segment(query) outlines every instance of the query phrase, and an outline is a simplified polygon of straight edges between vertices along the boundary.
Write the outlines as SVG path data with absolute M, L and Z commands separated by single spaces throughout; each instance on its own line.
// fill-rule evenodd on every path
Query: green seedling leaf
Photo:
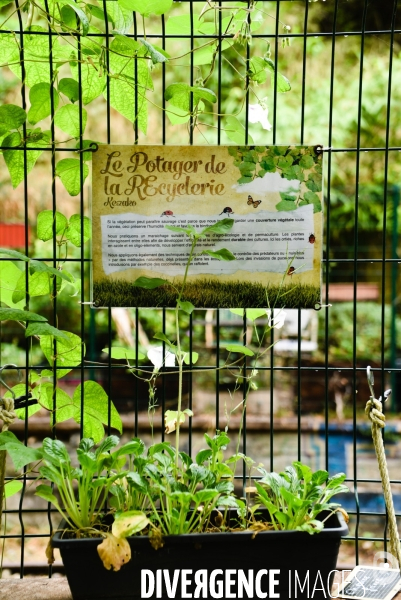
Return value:
M 65 232 L 65 238 L 72 242 L 74 246 L 81 247 L 81 238 L 83 243 L 86 243 L 91 237 L 91 220 L 85 216 L 81 217 L 78 213 L 71 216 L 68 222 L 68 226 Z
M 191 314 L 195 308 L 195 307 L 192 303 L 188 301 L 184 301 L 178 300 L 177 303 L 178 307 L 186 313 L 189 314 Z
M 70 159 L 66 158 L 59 161 L 56 165 L 56 175 L 59 176 L 63 184 L 67 191 L 71 196 L 75 196 L 79 194 L 81 189 L 80 174 L 80 170 L 81 168 L 79 159 Z M 89 167 L 84 162 L 83 167 L 83 180 L 84 182 L 89 173 Z
M 315 472 L 314 472 L 312 476 L 312 483 L 317 485 L 321 485 L 325 482 L 327 481 L 329 475 L 327 471 L 323 470 L 319 470 Z
M 196 352 L 191 352 L 193 353 L 185 353 L 184 358 L 184 363 L 188 365 L 192 364 L 196 364 L 198 360 L 199 356 L 200 355 Z
M 71 78 L 62 78 L 59 82 L 58 87 L 58 91 L 65 95 L 71 101 L 69 102 L 75 103 L 79 98 L 79 84 L 75 79 Z M 103 15 L 103 11 L 102 12 Z
M 63 233 L 67 226 L 68 222 L 66 217 L 61 213 L 56 210 L 54 214 L 52 210 L 44 210 L 39 213 L 37 217 L 37 235 L 39 239 L 43 241 L 47 241 L 53 238 L 54 234 L 58 235 Z
M 79 138 L 84 132 L 87 121 L 87 111 L 82 108 L 82 125 L 81 127 L 80 114 L 80 107 L 73 104 L 68 104 L 61 107 L 56 113 L 54 119 L 55 125 L 64 132 L 75 138 Z
M 56 90 L 48 83 L 41 82 L 32 87 L 29 94 L 29 98 L 31 105 L 27 115 L 29 123 L 34 125 L 51 114 L 52 105 L 51 104 L 51 93 L 53 93 L 53 109 L 56 110 L 59 102 L 59 97 Z
M 70 464 L 70 458 L 66 449 L 65 445 L 59 440 L 54 440 L 50 438 L 45 438 L 43 441 L 43 455 L 44 459 L 49 461 L 49 462 L 57 467 L 61 465 L 65 465 Z
M 217 222 L 212 225 L 205 228 L 201 231 L 201 234 L 216 234 L 223 235 L 229 232 L 232 228 L 235 222 L 234 219 L 226 218 Z
M 58 506 L 58 501 L 56 497 L 53 493 L 53 491 L 51 487 L 46 485 L 40 484 L 42 485 L 37 486 L 35 493 L 35 495 L 36 495 L 47 501 L 52 503 L 56 506 Z
M 230 352 L 243 354 L 247 356 L 253 356 L 254 352 L 245 346 L 243 346 L 239 344 L 230 344 L 223 347 Z
M 119 5 L 127 10 L 137 12 L 141 14 L 146 17 L 148 17 L 153 14 L 156 15 L 160 15 L 164 14 L 169 11 L 173 3 L 173 0 L 118 0 Z
M 194 227 L 193 226 L 189 226 L 186 228 L 176 226 L 172 225 L 165 225 L 165 229 L 167 229 L 174 232 L 183 233 L 189 236 L 193 233 L 197 233 Z
M 154 334 L 154 339 L 158 339 L 166 343 L 172 352 L 175 353 L 177 349 L 175 345 L 171 343 L 165 334 L 161 332 L 156 332 L 158 333 Z
M 23 485 L 21 481 L 8 481 L 5 483 L 4 494 L 6 499 L 16 494 L 22 489 Z
M 211 457 L 212 459 L 213 454 L 212 450 L 208 449 L 204 449 L 204 450 L 199 451 L 197 455 L 196 456 L 196 463 L 201 466 L 205 463 L 203 462 L 209 461 Z
M 128 361 L 131 360 L 135 360 L 137 356 L 135 348 L 112 347 L 110 352 L 111 358 L 119 360 L 124 360 Z M 144 359 L 145 355 L 138 351 L 138 359 Z M 109 353 L 109 348 L 104 348 L 101 352 Z
M 169 284 L 170 283 L 166 280 L 158 278 L 139 277 L 134 281 L 132 285 L 138 287 L 140 287 L 146 289 L 154 289 L 163 285 Z
M 219 250 L 214 251 L 210 250 L 205 250 L 201 253 L 205 254 L 222 261 L 229 261 L 236 260 L 236 257 L 228 250 L 224 248 Z
M 0 321 L 8 320 L 25 321 L 38 321 L 45 322 L 48 320 L 41 315 L 28 311 L 18 309 L 10 308 L 0 308 Z

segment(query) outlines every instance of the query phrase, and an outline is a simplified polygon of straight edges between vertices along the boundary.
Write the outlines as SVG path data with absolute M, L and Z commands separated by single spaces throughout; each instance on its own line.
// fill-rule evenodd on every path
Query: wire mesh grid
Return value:
M 380 484 L 366 433 L 363 410 L 367 397 L 364 382 L 366 365 L 371 363 L 376 374 L 378 395 L 390 384 L 394 391 L 392 413 L 399 410 L 396 391 L 400 370 L 397 355 L 399 260 L 397 254 L 399 188 L 399 81 L 400 23 L 396 0 L 380 7 L 368 2 L 250 2 L 243 5 L 261 8 L 261 27 L 251 32 L 252 40 L 233 52 L 224 45 L 236 34 L 228 30 L 224 18 L 232 19 L 229 1 L 214 2 L 215 26 L 203 32 L 197 25 L 199 12 L 213 6 L 200 1 L 174 3 L 170 16 L 182 18 L 173 26 L 169 16 L 153 16 L 145 26 L 138 12 L 116 16 L 117 1 L 103 0 L 86 14 L 103 11 L 104 30 L 92 26 L 86 34 L 53 28 L 35 11 L 35 3 L 1 4 L 0 53 L 3 73 L 0 80 L 1 100 L 30 110 L 34 83 L 58 84 L 66 74 L 62 48 L 70 46 L 69 64 L 78 92 L 73 99 L 78 134 L 64 142 L 56 123 L 58 96 L 49 92 L 48 142 L 34 140 L 24 121 L 19 143 L 2 138 L 2 153 L 7 164 L 7 152 L 19 151 L 20 184 L 13 191 L 8 170 L 2 161 L 0 222 L 24 224 L 24 253 L 57 268 L 60 258 L 55 236 L 52 242 L 31 244 L 30 232 L 41 209 L 90 215 L 90 185 L 87 178 L 88 143 L 147 143 L 230 144 L 224 115 L 237 115 L 243 126 L 243 143 L 250 143 L 250 135 L 263 144 L 323 144 L 325 157 L 325 244 L 323 262 L 323 308 L 319 311 L 317 347 L 311 352 L 304 352 L 302 328 L 303 310 L 296 311 L 296 349 L 281 354 L 272 345 L 263 364 L 258 366 L 262 382 L 254 407 L 250 401 L 242 429 L 242 452 L 253 452 L 272 469 L 282 468 L 290 460 L 303 459 L 329 471 L 346 469 L 353 500 L 350 505 L 352 526 L 345 563 L 366 559 L 364 549 L 386 548 L 385 509 L 377 527 L 378 510 L 363 504 L 369 496 L 380 496 Z M 118 323 L 111 308 L 95 310 L 90 307 L 90 253 L 85 249 L 83 229 L 79 248 L 65 260 L 81 281 L 77 296 L 67 302 L 54 298 L 49 323 L 72 328 L 84 341 L 79 368 L 72 364 L 68 386 L 91 378 L 100 382 L 117 408 L 122 408 L 125 430 L 136 436 L 148 433 L 147 394 L 142 382 L 104 352 L 116 339 Z M 250 326 L 246 321 L 230 323 L 223 311 L 196 311 L 180 324 L 187 333 L 189 350 L 198 350 L 203 360 L 187 368 L 185 385 L 187 406 L 195 411 L 183 440 L 188 454 L 200 447 L 202 429 L 225 428 L 233 384 L 239 373 L 208 369 L 222 366 L 222 338 L 245 339 Z M 10 501 L 4 512 L 6 518 L 4 567 L 23 575 L 34 564 L 47 569 L 33 541 L 47 538 L 57 519 L 46 504 L 33 505 L 34 474 L 26 473 L 23 490 L 16 504 Z M 154 91 L 149 97 L 147 133 L 140 119 L 143 94 L 138 84 L 127 87 L 128 110 L 116 101 L 111 46 L 119 32 L 134 41 L 144 39 L 171 56 L 186 56 L 169 67 L 164 61 L 155 68 Z M 216 112 L 194 117 L 192 94 L 189 122 L 174 125 L 166 115 L 165 88 L 176 80 L 195 87 L 201 81 L 217 94 Z M 1 365 L 19 350 L 15 361 L 24 372 L 43 368 L 43 357 L 34 355 L 30 344 L 7 322 L 2 324 Z M 142 346 L 141 333 L 159 329 L 169 333 L 171 311 L 132 309 L 129 314 L 136 351 Z M 79 428 L 67 428 L 43 418 L 27 419 L 16 430 L 26 443 L 46 434 L 73 439 L 83 434 L 83 419 Z M 176 395 L 173 380 L 162 374 L 157 386 L 159 407 L 154 420 L 155 434 L 164 440 L 163 414 Z M 274 65 L 270 85 L 250 86 L 250 62 L 253 56 L 264 56 L 268 49 Z M 63 188 L 58 162 L 67 157 L 79 162 L 73 198 Z M 271 131 L 249 122 L 249 105 L 267 95 Z M 398 495 L 398 430 L 395 424 L 388 439 L 390 467 L 394 493 Z M 213 48 L 213 70 L 193 51 L 202 46 Z M 89 70 L 95 59 L 101 85 L 96 96 L 94 79 L 88 84 Z M 281 72 L 291 81 L 291 92 L 279 93 Z M 53 18 L 56 3 L 45 0 L 37 5 Z M 18 58 L 7 52 L 11 38 L 18 45 Z M 138 61 L 134 61 L 133 80 L 139 82 Z M 244 375 L 254 368 L 248 360 L 241 368 Z M 35 75 L 32 65 L 40 65 L 45 74 Z M 7 544 L 14 540 L 19 543 L 7 555 Z M 90 54 L 90 41 L 103 49 Z M 371 284 L 373 299 L 366 296 L 366 284 Z M 41 306 L 31 298 L 33 311 Z M 134 111 L 130 125 L 126 111 Z M 112 410 L 109 402 L 109 432 Z

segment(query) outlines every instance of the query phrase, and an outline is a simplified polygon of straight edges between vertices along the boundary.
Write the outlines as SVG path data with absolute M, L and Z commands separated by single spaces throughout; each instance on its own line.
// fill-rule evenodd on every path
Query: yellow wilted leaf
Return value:
M 49 565 L 53 564 L 55 561 L 54 553 L 52 543 L 52 538 L 50 538 L 46 548 L 45 554 Z
M 112 528 L 112 534 L 118 538 L 123 537 L 125 538 L 129 536 L 137 533 L 142 530 L 148 525 L 149 521 L 146 516 L 142 511 L 128 511 L 116 517 L 113 523 Z
M 177 423 L 178 411 L 167 410 L 164 417 L 165 427 L 165 433 L 171 433 L 175 431 Z M 186 409 L 180 412 L 180 425 L 185 422 L 185 415 L 193 416 L 193 412 L 189 409 Z
M 105 533 L 106 537 L 101 544 L 97 546 L 98 553 L 106 569 L 117 571 L 131 559 L 131 549 L 127 540 L 123 538 L 118 538 L 110 533 Z

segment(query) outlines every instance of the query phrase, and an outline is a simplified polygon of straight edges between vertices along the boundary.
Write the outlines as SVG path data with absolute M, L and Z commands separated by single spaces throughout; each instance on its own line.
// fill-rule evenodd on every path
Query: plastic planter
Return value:
M 138 598 L 254 598 L 317 599 L 330 598 L 329 592 L 334 576 L 341 538 L 349 532 L 341 514 L 336 513 L 328 519 L 322 532 L 314 535 L 297 531 L 266 531 L 255 534 L 251 531 L 193 534 L 165 537 L 163 549 L 154 550 L 146 536 L 128 537 L 132 552 L 131 561 L 117 572 L 106 571 L 98 555 L 97 546 L 102 539 L 63 539 L 61 530 L 53 538 L 54 547 L 59 548 L 72 594 L 74 600 L 98 600 L 105 599 L 132 600 Z M 171 584 L 174 580 L 174 573 L 177 580 L 177 588 L 168 590 L 165 583 L 165 576 Z M 243 582 L 244 576 L 248 582 L 248 588 Z

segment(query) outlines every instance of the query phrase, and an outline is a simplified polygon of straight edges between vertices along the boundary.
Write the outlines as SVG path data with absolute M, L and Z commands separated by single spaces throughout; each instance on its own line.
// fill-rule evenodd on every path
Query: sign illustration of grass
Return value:
M 186 283 L 185 294 L 185 300 L 192 302 L 198 308 L 213 308 L 217 306 L 224 308 L 266 308 L 270 306 L 277 308 L 310 308 L 320 301 L 320 288 L 312 285 L 292 283 L 281 285 L 272 285 L 264 286 L 260 284 L 240 281 L 222 282 L 205 278 Z M 165 285 L 153 290 L 148 290 L 134 286 L 132 282 L 117 279 L 113 280 L 105 279 L 93 283 L 93 297 L 95 306 L 100 307 L 113 306 L 138 307 L 161 307 L 174 308 L 176 304 L 176 288 L 180 288 L 180 279 L 178 278 L 172 281 L 172 285 Z

